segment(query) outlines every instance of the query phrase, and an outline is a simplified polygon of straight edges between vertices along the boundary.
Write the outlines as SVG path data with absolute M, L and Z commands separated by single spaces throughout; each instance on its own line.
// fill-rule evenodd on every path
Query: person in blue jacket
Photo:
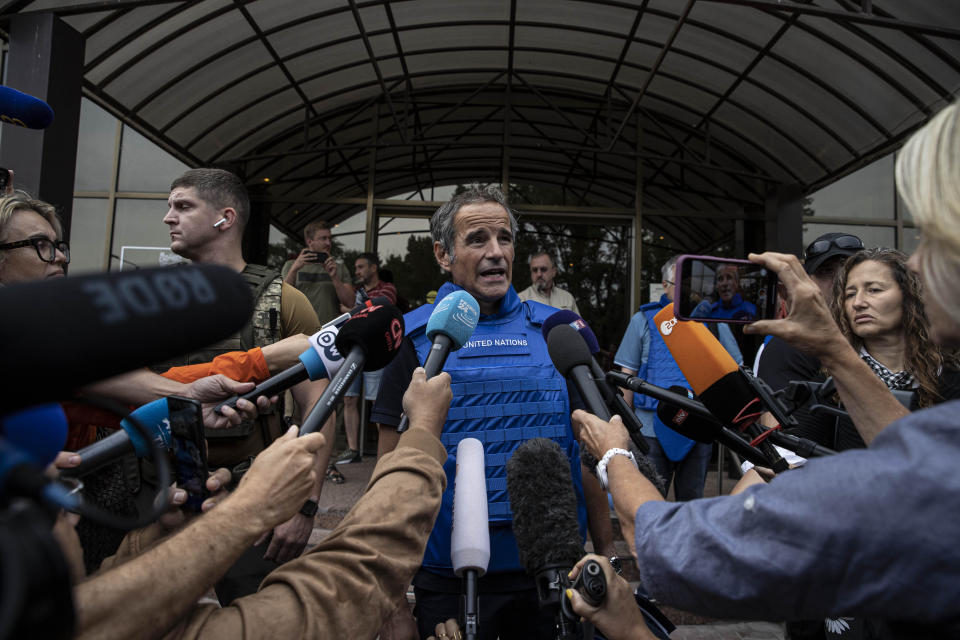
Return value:
M 556 631 L 550 609 L 540 610 L 534 582 L 520 564 L 505 479 L 505 465 L 514 450 L 525 441 L 540 436 L 556 441 L 568 456 L 577 502 L 581 535 L 585 535 L 589 511 L 591 539 L 597 552 L 610 556 L 614 553 L 607 501 L 595 477 L 581 471 L 580 448 L 571 427 L 567 384 L 551 362 L 540 326 L 557 309 L 532 301 L 521 301 L 511 283 L 517 223 L 501 192 L 491 187 L 466 191 L 439 208 L 430 220 L 436 261 L 452 278 L 437 291 L 436 303 L 454 291 L 464 289 L 480 303 L 480 321 L 470 340 L 447 358 L 444 368 L 452 377 L 453 400 L 440 439 L 447 449 L 447 485 L 441 509 L 427 545 L 421 568 L 414 578 L 416 623 L 422 639 L 431 635 L 438 624 L 458 615 L 461 583 L 451 569 L 451 531 L 457 443 L 467 436 L 482 441 L 485 455 L 491 556 L 487 572 L 480 580 L 480 638 L 554 638 Z M 372 419 L 379 427 L 378 455 L 394 449 L 402 411 L 401 400 L 414 368 L 424 362 L 431 345 L 424 332 L 434 306 L 430 303 L 405 315 L 406 337 L 398 355 L 386 369 Z M 384 638 L 411 624 L 405 601 L 381 632 Z
M 757 308 L 753 303 L 742 299 L 739 278 L 739 268 L 735 265 L 723 265 L 717 272 L 716 292 L 719 299 L 712 307 L 710 317 L 720 319 L 753 320 L 757 319 Z
M 642 425 L 641 431 L 650 446 L 648 456 L 664 480 L 664 496 L 673 481 L 675 498 L 680 501 L 696 499 L 702 497 L 712 445 L 696 442 L 679 434 L 665 425 L 656 416 L 657 400 L 649 396 L 624 390 L 625 399 L 633 404 L 635 412 Z M 675 267 L 678 256 L 673 256 L 661 268 L 664 293 L 658 301 L 643 305 L 631 319 L 613 362 L 629 375 L 636 375 L 653 384 L 668 388 L 675 384 L 688 389 L 691 387 L 679 369 L 654 324 L 654 316 L 675 299 Z M 738 364 L 742 363 L 742 354 L 727 324 L 717 324 L 717 338 Z

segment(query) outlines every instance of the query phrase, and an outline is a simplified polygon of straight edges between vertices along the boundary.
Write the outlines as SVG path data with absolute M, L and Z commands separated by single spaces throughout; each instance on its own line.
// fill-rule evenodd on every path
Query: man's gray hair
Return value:
M 512 233 L 515 238 L 519 229 L 514 213 L 510 208 L 502 191 L 494 185 L 489 185 L 485 187 L 475 186 L 455 196 L 449 201 L 440 206 L 431 217 L 430 224 L 431 235 L 434 242 L 439 242 L 450 258 L 451 263 L 454 259 L 455 233 L 455 215 L 462 206 L 471 204 L 494 203 L 501 205 L 507 212 Z
M 557 262 L 549 252 L 545 251 L 539 251 L 530 255 L 529 261 L 532 262 L 533 259 L 538 257 L 543 256 L 547 257 L 550 262 L 552 268 L 557 266 Z
M 679 255 L 674 255 L 665 262 L 661 268 L 662 281 L 666 282 L 669 281 L 675 281 L 674 273 L 675 267 L 679 257 Z

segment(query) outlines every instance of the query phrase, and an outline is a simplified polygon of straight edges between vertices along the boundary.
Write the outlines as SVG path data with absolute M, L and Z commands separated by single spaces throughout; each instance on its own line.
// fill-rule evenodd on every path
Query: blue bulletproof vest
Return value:
M 482 316 L 474 333 L 461 349 L 450 354 L 443 369 L 451 375 L 453 398 L 440 439 L 449 454 L 444 467 L 447 477 L 447 487 L 443 495 L 441 509 L 426 548 L 422 565 L 438 573 L 451 575 L 451 532 L 457 444 L 465 437 L 480 439 L 484 446 L 491 545 L 489 572 L 522 570 L 511 525 L 512 518 L 507 491 L 505 465 L 515 449 L 526 440 L 541 436 L 556 441 L 569 458 L 573 483 L 578 502 L 578 521 L 582 538 L 586 532 L 586 510 L 583 495 L 578 443 L 574 440 L 570 424 L 570 409 L 565 381 L 553 365 L 541 334 L 541 324 L 557 309 L 534 302 L 521 302 L 511 285 L 496 315 Z M 405 326 L 422 364 L 431 346 L 424 330 L 434 305 L 425 305 L 405 315 Z M 447 282 L 439 289 L 436 301 L 461 288 Z
M 666 388 L 676 385 L 689 389 L 690 385 L 680 370 L 661 336 L 654 322 L 654 316 L 671 301 L 663 295 L 658 302 L 653 302 L 641 306 L 640 310 L 644 315 L 648 324 L 649 346 L 648 358 L 639 373 L 639 377 L 653 384 Z M 649 396 L 639 393 L 633 393 L 634 406 L 649 411 L 657 410 L 658 400 Z

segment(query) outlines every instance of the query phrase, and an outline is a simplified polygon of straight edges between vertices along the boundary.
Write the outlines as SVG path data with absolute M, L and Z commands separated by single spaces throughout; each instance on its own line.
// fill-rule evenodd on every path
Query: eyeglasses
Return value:
M 47 238 L 43 237 L 34 237 L 29 239 L 4 244 L 0 245 L 0 250 L 7 250 L 29 246 L 33 246 L 36 251 L 39 258 L 44 262 L 53 263 L 56 259 L 56 251 L 60 251 L 65 257 L 64 263 L 68 264 L 70 260 L 69 244 L 65 241 L 53 242 Z
M 809 260 L 828 252 L 833 247 L 840 249 L 853 250 L 862 250 L 864 247 L 862 240 L 858 237 L 850 235 L 844 235 L 833 238 L 820 240 L 816 241 L 807 247 L 805 254 L 805 259 Z

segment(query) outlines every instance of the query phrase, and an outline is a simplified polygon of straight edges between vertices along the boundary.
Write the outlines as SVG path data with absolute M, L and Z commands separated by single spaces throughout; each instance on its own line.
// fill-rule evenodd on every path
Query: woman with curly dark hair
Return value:
M 897 249 L 877 248 L 858 252 L 846 260 L 835 282 L 833 312 L 840 329 L 860 355 L 891 390 L 915 391 L 911 409 L 924 408 L 943 401 L 960 397 L 960 372 L 953 357 L 945 354 L 930 340 L 929 323 L 924 310 L 920 280 L 907 266 L 908 257 Z M 841 450 L 866 446 L 847 419 L 838 422 L 835 446 Z

